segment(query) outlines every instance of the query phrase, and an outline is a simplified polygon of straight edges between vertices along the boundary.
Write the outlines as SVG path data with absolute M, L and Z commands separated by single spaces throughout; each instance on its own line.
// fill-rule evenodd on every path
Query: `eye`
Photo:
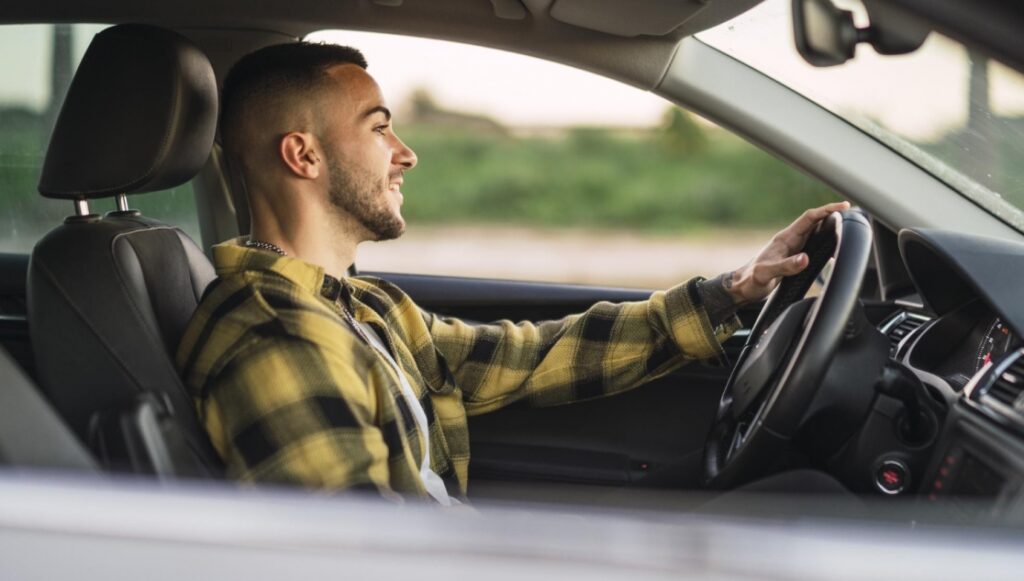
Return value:
M 383 136 L 386 132 L 389 127 L 388 123 L 383 125 L 380 125 L 373 128 L 373 131 Z

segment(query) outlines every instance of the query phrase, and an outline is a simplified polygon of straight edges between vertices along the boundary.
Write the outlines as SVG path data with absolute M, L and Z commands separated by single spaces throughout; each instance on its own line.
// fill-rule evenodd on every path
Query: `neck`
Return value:
M 358 236 L 362 229 L 342 223 L 331 209 L 290 204 L 280 208 L 270 208 L 264 202 L 267 196 L 250 196 L 252 223 L 250 239 L 274 244 L 291 256 L 322 267 L 326 273 L 337 278 L 343 278 L 355 260 L 357 245 L 362 241 Z M 301 195 L 292 198 L 302 199 Z

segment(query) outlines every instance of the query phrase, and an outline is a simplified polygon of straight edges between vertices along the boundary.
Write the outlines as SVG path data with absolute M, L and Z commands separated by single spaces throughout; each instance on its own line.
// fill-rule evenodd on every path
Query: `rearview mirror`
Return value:
M 857 28 L 851 11 L 837 8 L 831 0 L 793 0 L 792 7 L 794 34 L 797 50 L 806 61 L 815 66 L 824 67 L 839 65 L 853 58 L 857 44 L 865 42 L 870 43 L 879 54 L 888 55 L 906 54 L 919 49 L 931 31 L 924 25 L 876 0 L 862 0 L 872 24 L 865 28 Z
M 852 12 L 836 8 L 830 0 L 793 0 L 793 19 L 795 40 L 798 52 L 812 65 L 822 67 L 840 65 L 853 58 L 856 46 L 862 39 L 858 38 L 860 31 L 855 26 Z

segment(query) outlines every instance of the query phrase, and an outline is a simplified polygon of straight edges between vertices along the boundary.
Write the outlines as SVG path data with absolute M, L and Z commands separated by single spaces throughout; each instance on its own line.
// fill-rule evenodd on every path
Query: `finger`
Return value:
M 801 252 L 795 255 L 775 261 L 762 263 L 759 267 L 754 270 L 756 283 L 763 285 L 769 284 L 773 280 L 780 277 L 795 275 L 804 270 L 809 264 L 809 259 L 806 253 Z
M 781 261 L 780 260 L 779 266 L 780 274 L 783 276 L 791 276 L 801 272 L 809 265 L 809 256 L 805 253 L 802 252 Z
M 834 212 L 849 209 L 850 205 L 847 201 L 842 201 L 828 204 L 805 211 L 801 217 L 797 219 L 794 223 L 797 233 L 804 234 L 808 233 L 823 219 Z
M 819 222 L 833 212 L 848 210 L 850 206 L 849 202 L 843 201 L 828 204 L 807 210 L 788 227 L 778 234 L 790 248 L 797 248 L 801 246 L 806 238 L 813 230 Z

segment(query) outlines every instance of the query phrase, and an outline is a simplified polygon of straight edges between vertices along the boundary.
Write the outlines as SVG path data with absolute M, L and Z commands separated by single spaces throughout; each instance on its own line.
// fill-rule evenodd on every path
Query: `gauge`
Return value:
M 991 362 L 998 359 L 1009 350 L 1015 342 L 1015 338 L 1013 334 L 1003 321 L 997 316 L 988 328 L 978 347 L 977 359 L 975 370 L 976 372 Z

